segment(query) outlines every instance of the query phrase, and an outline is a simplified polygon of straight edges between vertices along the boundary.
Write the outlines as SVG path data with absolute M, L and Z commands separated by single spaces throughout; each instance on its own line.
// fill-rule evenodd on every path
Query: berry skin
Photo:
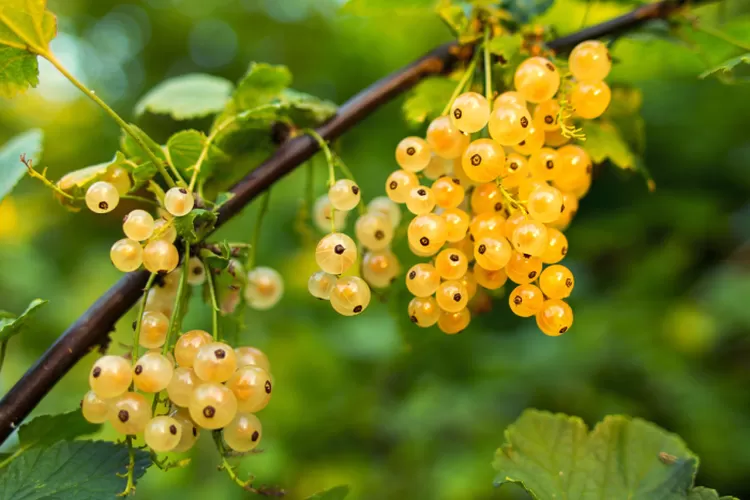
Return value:
M 465 238 L 468 230 L 469 229 L 470 219 L 468 214 L 462 210 L 455 208 L 444 209 L 440 216 L 445 220 L 447 230 L 446 241 L 452 243 L 459 242 Z
M 430 188 L 422 186 L 416 186 L 418 187 L 412 188 L 406 201 L 406 205 L 408 210 L 415 215 L 423 215 L 431 212 L 435 206 L 435 198 Z
M 164 343 L 166 339 L 169 323 L 169 318 L 161 312 L 155 311 L 145 311 L 141 320 L 141 329 L 139 339 L 139 344 L 143 347 L 151 349 L 161 347 Z
M 395 228 L 399 226 L 401 219 L 401 212 L 399 206 L 388 198 L 384 196 L 373 198 L 367 206 L 367 213 L 380 214 L 386 217 L 390 222 L 392 228 Z
M 402 139 L 397 146 L 395 155 L 398 165 L 403 169 L 410 172 L 418 172 L 424 170 L 430 162 L 431 156 L 430 147 L 424 139 L 412 136 Z
M 601 81 L 592 82 L 587 81 L 583 82 L 578 82 L 573 89 L 570 99 L 576 115 L 586 119 L 593 119 L 602 115 L 606 110 L 611 100 L 611 91 L 608 85 Z
M 448 243 L 447 246 L 449 248 L 454 248 L 462 251 L 467 257 L 471 261 L 473 261 L 474 248 L 474 244 L 472 240 L 470 234 L 461 240 L 457 242 Z
M 495 290 L 500 288 L 507 282 L 507 276 L 504 269 L 492 270 L 488 270 L 477 264 L 474 266 L 473 271 L 474 276 L 478 284 L 488 290 Z
M 528 200 L 532 192 L 539 188 L 543 188 L 549 185 L 547 182 L 539 179 L 536 177 L 529 177 L 519 183 L 518 190 L 518 197 L 524 205 Z
M 187 408 L 180 408 L 170 413 L 170 416 L 181 426 L 181 437 L 177 446 L 171 450 L 174 452 L 184 452 L 190 450 L 198 439 L 200 434 L 198 428 L 192 420 L 188 411 Z
M 328 195 L 331 204 L 335 210 L 344 211 L 348 211 L 353 209 L 360 202 L 361 196 L 360 188 L 352 181 L 348 179 L 342 179 L 335 182 L 334 185 L 329 188 Z
M 503 173 L 505 160 L 505 155 L 503 147 L 495 141 L 488 139 L 477 139 L 470 144 L 462 155 L 462 166 L 467 176 L 472 180 L 479 183 L 489 182 L 494 180 Z
M 168 273 L 175 269 L 179 263 L 179 253 L 174 245 L 162 239 L 157 239 L 149 242 L 143 250 L 143 263 L 145 268 L 152 273 Z
M 187 283 L 192 286 L 201 286 L 205 281 L 206 277 L 205 273 L 205 269 L 202 262 L 199 258 L 194 256 L 189 258 L 187 271 L 188 273 L 187 278 Z
M 322 270 L 331 274 L 340 275 L 350 268 L 356 260 L 357 256 L 357 247 L 353 240 L 345 234 L 341 233 L 331 233 L 320 240 L 316 249 L 316 261 L 318 265 Z
M 138 209 L 130 212 L 125 218 L 123 222 L 123 230 L 126 236 L 131 239 L 137 241 L 144 241 L 152 236 L 154 228 L 154 219 L 148 212 Z
M 477 282 L 472 270 L 468 270 L 458 281 L 466 288 L 468 296 L 468 300 L 470 300 L 476 295 L 477 291 Z
M 464 253 L 456 249 L 443 249 L 437 256 L 435 260 L 435 267 L 442 279 L 447 280 L 460 280 L 466 273 L 468 269 L 468 259 Z
M 147 424 L 151 417 L 151 412 L 150 403 L 143 395 L 132 392 L 128 392 L 123 394 L 114 401 L 110 407 L 108 418 L 114 429 L 119 433 L 125 435 L 135 435 L 144 431 Z
M 458 180 L 450 177 L 445 176 L 436 180 L 433 184 L 431 189 L 435 198 L 436 205 L 445 209 L 458 207 L 463 200 L 466 192 Z
M 611 59 L 607 47 L 601 42 L 594 40 L 588 40 L 580 43 L 574 48 L 569 57 L 569 68 L 574 77 L 579 81 L 601 81 L 609 74 L 611 67 Z
M 477 263 L 482 267 L 488 270 L 499 270 L 506 266 L 511 255 L 512 251 L 511 247 L 507 240 L 500 236 L 490 236 L 486 235 L 475 241 L 474 256 Z
M 557 188 L 550 186 L 541 186 L 532 191 L 527 200 L 527 206 L 529 214 L 533 219 L 543 223 L 551 223 L 559 218 L 563 207 L 563 198 L 561 193 Z
M 516 228 L 520 226 L 523 223 L 529 220 L 528 216 L 523 213 L 519 211 L 513 214 L 507 219 L 503 228 L 503 235 L 509 240 L 511 240 Z
M 177 340 L 174 349 L 175 360 L 180 367 L 192 368 L 199 349 L 213 341 L 211 335 L 204 331 L 200 330 L 191 330 L 180 336 Z
M 527 104 L 525 99 L 517 92 L 513 91 L 507 91 L 500 94 L 494 101 L 493 108 L 496 108 L 505 105 L 511 104 L 526 107 Z
M 115 242 L 110 251 L 110 258 L 113 264 L 119 271 L 128 272 L 138 269 L 143 262 L 143 251 L 139 243 L 131 239 L 125 238 Z
M 101 181 L 97 181 L 89 187 L 85 196 L 85 201 L 87 206 L 92 212 L 101 214 L 110 212 L 115 209 L 118 204 L 120 199 L 120 195 L 115 186 L 107 182 Z
M 568 297 L 571 293 L 574 287 L 574 279 L 573 275 L 569 269 L 562 265 L 556 264 L 548 267 L 542 271 L 539 281 L 540 287 L 545 296 L 551 299 L 563 299 Z
M 313 297 L 323 300 L 329 300 L 330 293 L 334 286 L 337 279 L 335 275 L 330 274 L 323 271 L 319 271 L 310 276 L 308 283 L 308 290 Z
M 560 128 L 558 117 L 560 110 L 560 106 L 557 100 L 552 99 L 539 103 L 536 107 L 534 111 L 533 117 L 535 125 L 545 131 L 552 131 Z
M 471 319 L 471 315 L 468 309 L 466 308 L 453 313 L 446 312 L 442 312 L 438 320 L 438 328 L 445 334 L 451 335 L 459 333 L 465 329 L 469 324 Z
M 430 162 L 422 172 L 425 178 L 433 181 L 445 175 L 449 175 L 452 170 L 453 160 L 448 160 L 440 157 L 432 153 Z
M 359 243 L 367 249 L 376 251 L 388 248 L 392 241 L 394 236 L 394 229 L 387 217 L 380 213 L 374 212 L 363 214 L 358 218 L 355 225 L 355 235 Z
M 132 187 L 132 183 L 128 171 L 122 167 L 116 166 L 111 168 L 104 177 L 103 180 L 113 185 L 121 196 L 127 194 Z
M 438 215 L 434 214 L 417 215 L 410 223 L 407 232 L 409 243 L 414 247 L 420 250 L 422 255 L 435 255 L 446 241 L 447 235 L 447 225 L 444 219 Z
M 555 66 L 547 59 L 540 57 L 533 57 L 526 60 L 518 66 L 514 76 L 514 85 L 516 90 L 528 101 L 534 103 L 540 103 L 553 98 L 557 91 L 560 85 L 560 75 Z
M 446 281 L 440 284 L 435 295 L 438 306 L 444 311 L 449 312 L 457 312 L 465 308 L 468 301 L 468 292 L 465 286 L 458 281 L 454 280 Z
M 440 284 L 440 276 L 437 270 L 433 265 L 425 263 L 420 263 L 412 267 L 406 274 L 406 286 L 410 293 L 417 297 L 427 297 L 433 295 Z
M 88 391 L 84 396 L 81 402 L 81 407 L 83 416 L 88 422 L 96 424 L 102 423 L 106 421 L 108 417 L 109 407 L 108 401 L 101 398 L 92 391 Z
M 461 131 L 453 124 L 448 116 L 441 116 L 432 121 L 429 126 L 426 133 L 426 139 L 433 152 L 439 156 L 446 159 L 451 159 L 459 157 L 467 147 L 470 140 L 468 136 L 461 133 Z
M 237 369 L 241 368 L 245 366 L 258 366 L 270 373 L 270 363 L 265 353 L 255 347 L 246 346 L 242 347 L 234 348 L 237 359 Z
M 504 188 L 509 189 L 516 188 L 530 173 L 527 159 L 521 155 L 516 153 L 512 153 L 506 157 L 506 161 L 501 183 Z
M 410 320 L 419 327 L 426 328 L 436 324 L 442 312 L 434 298 L 430 296 L 428 297 L 414 297 L 410 302 L 408 306 L 408 312 Z
M 572 184 L 574 188 L 585 177 L 591 174 L 592 168 L 591 159 L 584 149 L 578 146 L 572 145 L 568 145 L 558 149 L 558 164 L 559 172 L 555 179 L 555 184 L 564 186 Z
M 187 189 L 179 187 L 173 187 L 166 192 L 164 199 L 164 206 L 167 211 L 174 216 L 183 216 L 189 213 L 194 208 L 194 197 Z
M 251 413 L 238 413 L 235 417 L 222 431 L 225 442 L 232 450 L 239 452 L 248 452 L 256 448 L 260 442 L 262 437 L 262 426 L 260 421 L 256 416 Z
M 314 204 L 313 209 L 313 221 L 318 230 L 325 232 L 329 232 L 332 228 L 337 231 L 342 230 L 346 223 L 348 212 L 340 210 L 334 210 L 327 194 L 318 198 Z M 333 224 L 331 219 L 333 216 Z
M 107 355 L 98 359 L 94 364 L 90 372 L 89 379 L 89 383 L 91 388 L 98 397 L 102 399 L 109 399 L 119 396 L 127 391 L 132 381 L 132 373 L 130 363 L 124 358 L 120 356 Z
M 275 270 L 269 267 L 256 267 L 247 274 L 247 285 L 244 291 L 244 297 L 247 304 L 252 308 L 258 310 L 268 310 L 277 304 L 282 297 L 284 292 L 284 283 L 280 274 Z
M 570 142 L 570 138 L 565 136 L 562 132 L 562 128 L 557 128 L 553 130 L 549 130 L 545 131 L 545 137 L 544 144 L 549 147 L 555 148 L 560 147 Z
M 266 407 L 270 400 L 272 392 L 272 383 L 270 375 L 263 369 L 257 366 L 246 366 L 236 371 L 231 378 L 227 381 L 226 385 L 234 394 L 237 400 L 237 407 L 239 412 L 249 412 L 254 413 L 261 410 Z
M 191 419 L 199 426 L 206 429 L 219 429 L 225 427 L 233 419 L 237 412 L 237 401 L 234 394 L 230 389 L 219 383 L 208 382 L 200 385 L 194 390 L 190 399 L 189 410 Z
M 533 121 L 529 128 L 529 132 L 526 138 L 513 145 L 513 149 L 518 153 L 524 155 L 531 155 L 535 153 L 544 146 L 545 140 L 545 132 L 541 128 L 534 125 Z
M 144 438 L 147 445 L 155 452 L 167 452 L 173 450 L 180 443 L 182 431 L 182 427 L 174 418 L 162 415 L 153 418 L 147 423 L 144 433 Z
M 235 371 L 237 364 L 235 350 L 230 346 L 221 342 L 213 342 L 202 346 L 198 351 L 194 359 L 193 366 L 196 375 L 202 380 L 208 382 L 215 382 L 219 383 L 227 381 Z
M 526 107 L 518 105 L 504 105 L 493 109 L 488 125 L 488 129 L 491 137 L 500 144 L 504 146 L 512 146 L 516 145 L 528 137 L 532 124 L 532 119 Z
M 152 239 L 159 239 L 167 241 L 168 243 L 172 243 L 176 240 L 177 234 L 176 230 L 173 224 L 162 218 L 158 218 L 160 219 L 155 220 L 153 233 L 152 235 Z
M 548 245 L 544 252 L 540 257 L 543 263 L 548 264 L 554 264 L 561 261 L 567 253 L 568 249 L 568 242 L 566 236 L 556 228 L 549 227 L 547 228 L 548 236 Z
M 518 284 L 527 284 L 538 278 L 542 268 L 542 261 L 537 257 L 526 257 L 522 254 L 518 252 L 513 252 L 505 268 L 506 274 L 510 280 Z
M 414 173 L 403 170 L 398 170 L 391 173 L 387 179 L 385 184 L 387 197 L 395 203 L 405 203 L 412 188 L 419 186 L 419 181 L 417 177 Z
M 197 376 L 192 368 L 179 367 L 174 370 L 173 375 L 166 389 L 170 401 L 175 405 L 181 407 L 188 407 L 192 393 L 196 386 L 203 382 Z
M 501 214 L 497 213 L 485 212 L 474 217 L 469 228 L 471 236 L 475 242 L 484 236 L 497 237 L 504 236 L 503 230 L 506 220 Z
M 559 157 L 556 151 L 550 148 L 544 147 L 532 155 L 529 159 L 529 165 L 532 176 L 537 178 L 537 180 L 552 180 L 556 178 L 561 169 L 559 166 Z
M 361 269 L 363 279 L 372 287 L 377 288 L 386 288 L 393 282 L 400 271 L 400 265 L 397 257 L 388 249 L 375 252 L 367 252 L 363 258 Z
M 146 300 L 146 310 L 154 312 L 159 312 L 168 317 L 171 317 L 173 310 L 176 293 L 157 286 L 153 288 L 148 292 Z
M 509 295 L 509 303 L 511 311 L 516 315 L 522 317 L 531 317 L 541 310 L 544 302 L 544 297 L 541 291 L 537 286 L 529 284 L 524 284 L 516 287 Z
M 490 107 L 486 98 L 480 94 L 473 92 L 465 92 L 457 97 L 452 104 L 450 112 L 451 122 L 461 131 L 465 133 L 474 133 L 479 131 L 485 127 L 488 121 L 490 113 Z
M 149 352 L 140 357 L 133 368 L 133 383 L 138 390 L 149 393 L 155 393 L 166 389 L 173 375 L 173 363 L 159 352 Z
M 514 250 L 520 253 L 538 257 L 544 253 L 548 245 L 547 227 L 542 223 L 534 220 L 528 220 L 518 225 L 514 231 L 511 239 Z
M 542 308 L 536 315 L 536 321 L 538 326 L 543 333 L 549 336 L 559 336 L 569 330 L 573 322 L 573 312 L 569 305 L 564 301 L 557 299 L 549 299 L 544 302 Z
M 371 292 L 369 287 L 365 281 L 358 277 L 354 276 L 349 276 L 338 279 L 334 288 L 331 293 L 330 300 L 332 307 L 340 314 L 344 316 L 352 316 L 357 315 L 364 311 L 370 303 L 371 297 Z
M 501 212 L 503 210 L 502 195 L 500 190 L 495 183 L 488 183 L 477 186 L 472 192 L 470 201 L 472 212 L 478 215 L 480 214 Z

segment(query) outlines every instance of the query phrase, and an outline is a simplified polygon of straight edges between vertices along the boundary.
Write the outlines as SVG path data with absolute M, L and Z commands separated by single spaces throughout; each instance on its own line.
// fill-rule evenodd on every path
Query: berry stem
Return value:
M 172 160 L 169 148 L 165 147 L 163 150 L 165 157 L 167 165 L 172 173 L 178 181 L 179 186 L 187 186 L 184 180 L 175 166 Z
M 235 472 L 233 468 L 229 463 L 226 457 L 226 452 L 223 441 L 221 430 L 216 430 L 212 432 L 212 436 L 221 461 L 219 468 L 221 470 L 225 470 L 232 481 L 245 490 L 258 494 L 262 492 L 252 487 L 253 476 L 251 476 L 247 481 L 243 481 Z
M 132 436 L 127 436 L 126 440 L 128 448 L 129 461 L 126 474 L 127 480 L 126 486 L 124 491 L 117 495 L 119 497 L 123 497 L 131 495 L 135 491 L 134 478 L 135 456 L 135 452 L 132 443 Z
M 525 215 L 529 215 L 527 210 L 520 201 L 519 201 L 508 191 L 498 182 L 498 187 L 502 195 L 507 202 L 511 205 L 522 211 Z
M 260 237 L 261 229 L 263 221 L 269 209 L 271 188 L 264 193 L 256 218 L 256 221 L 252 238 L 249 247 L 248 255 L 245 268 L 249 273 L 255 266 L 257 248 Z
M 314 201 L 314 166 L 312 161 L 308 161 L 305 170 L 305 185 L 304 198 L 299 208 L 295 224 L 296 230 L 302 235 L 304 244 L 309 243 L 312 239 L 312 234 L 307 224 L 312 208 Z
M 188 271 L 188 262 L 190 258 L 190 244 L 185 241 L 185 250 L 183 254 L 182 268 L 174 303 L 173 312 L 170 319 L 166 338 L 162 350 L 162 355 L 166 356 L 170 349 L 171 343 L 173 339 L 175 330 L 180 330 L 184 313 L 183 309 L 186 301 L 185 284 L 187 280 Z
M 77 199 L 64 191 L 58 186 L 47 178 L 45 173 L 38 173 L 33 167 L 33 162 L 31 159 L 27 159 L 25 154 L 20 155 L 20 160 L 27 168 L 27 172 L 30 177 L 38 179 L 45 185 L 63 197 L 76 202 Z
M 125 194 L 127 195 L 120 195 L 120 199 L 124 199 L 136 201 L 149 204 L 158 207 L 160 206 L 159 203 L 154 200 L 147 198 L 135 195 L 131 195 Z
M 328 184 L 329 189 L 336 183 L 335 172 L 335 162 L 333 154 L 331 151 L 327 142 L 316 130 L 308 128 L 301 131 L 304 134 L 310 135 L 318 144 L 321 149 L 324 153 L 327 162 L 329 175 Z M 335 210 L 332 204 L 330 208 L 331 230 L 332 234 L 336 232 L 335 223 Z
M 7 348 L 7 344 L 9 340 L 10 339 L 4 339 L 0 344 L 0 373 L 2 370 L 2 366 L 3 366 Z
M 219 325 L 218 318 L 219 308 L 217 299 L 214 279 L 210 268 L 205 260 L 203 260 L 204 270 L 211 300 L 212 314 L 212 335 L 214 340 L 219 341 Z
M 120 127 L 124 132 L 131 136 L 134 141 L 141 147 L 149 158 L 155 165 L 170 187 L 175 187 L 175 182 L 164 167 L 163 163 L 149 148 L 145 142 L 130 126 L 125 120 L 91 90 L 89 89 L 69 72 L 51 52 L 45 52 L 39 54 L 46 59 L 64 76 L 83 93 L 103 109 Z
M 485 94 L 487 100 L 491 107 L 493 94 L 492 85 L 492 79 L 489 47 L 490 35 L 490 29 L 488 25 L 484 31 L 484 41 L 483 45 L 484 61 L 485 83 Z
M 139 350 L 139 342 L 143 316 L 145 312 L 146 304 L 149 292 L 155 281 L 157 274 L 152 272 L 144 288 L 143 295 L 139 309 L 138 316 L 136 323 L 136 327 L 133 339 L 133 344 L 131 354 L 131 360 L 132 364 L 135 364 L 138 358 Z
M 466 68 L 464 74 L 454 90 L 448 102 L 442 112 L 441 116 L 447 115 L 454 101 L 462 91 L 471 77 L 472 77 L 478 63 L 481 52 L 477 50 L 475 50 L 472 58 L 469 64 Z

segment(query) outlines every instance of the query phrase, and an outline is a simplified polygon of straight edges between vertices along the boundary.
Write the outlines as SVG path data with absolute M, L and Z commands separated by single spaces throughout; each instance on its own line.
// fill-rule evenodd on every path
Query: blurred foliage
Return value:
M 519 488 L 492 489 L 492 455 L 504 439 L 503 430 L 528 406 L 578 415 L 591 424 L 614 412 L 643 418 L 680 435 L 702 460 L 697 482 L 741 498 L 750 497 L 750 392 L 750 311 L 750 205 L 750 90 L 696 76 L 741 53 L 729 44 L 682 22 L 672 30 L 654 29 L 620 38 L 613 45 L 613 84 L 637 87 L 642 93 L 644 161 L 658 188 L 650 194 L 636 175 L 604 165 L 568 233 L 571 249 L 566 260 L 576 273 L 575 324 L 568 334 L 552 340 L 510 314 L 499 292 L 494 309 L 453 338 L 413 327 L 406 316 L 407 295 L 401 284 L 379 295 L 362 318 L 342 318 L 306 293 L 307 276 L 315 270 L 314 249 L 293 228 L 305 189 L 304 168 L 288 176 L 275 188 L 256 261 L 279 269 L 286 281 L 286 298 L 271 312 L 247 312 L 240 339 L 269 353 L 277 388 L 272 404 L 260 414 L 264 427 L 263 452 L 244 459 L 240 471 L 256 475 L 258 484 L 280 485 L 295 499 L 340 484 L 350 484 L 353 499 L 408 498 L 450 499 L 528 498 Z M 336 0 L 50 0 L 49 8 L 58 14 L 59 34 L 50 46 L 69 70 L 161 144 L 184 127 L 208 133 L 212 124 L 200 116 L 176 124 L 167 114 L 133 113 L 138 100 L 166 78 L 204 72 L 237 82 L 253 60 L 288 66 L 296 89 L 340 103 L 379 78 L 451 38 L 450 32 L 431 10 L 396 0 L 378 2 L 381 12 L 367 12 L 365 0 L 353 0 L 341 14 Z M 20 311 L 37 296 L 51 301 L 34 319 L 31 330 L 12 339 L 0 379 L 0 392 L 5 392 L 48 346 L 119 276 L 107 258 L 111 242 L 119 237 L 119 218 L 135 206 L 124 200 L 112 216 L 66 212 L 40 183 L 26 178 L 0 206 L 0 309 Z M 45 131 L 42 163 L 54 180 L 70 170 L 110 161 L 121 134 L 115 125 L 47 64 L 39 61 L 40 85 L 17 98 L 0 101 L 0 143 L 34 126 Z M 366 199 L 382 194 L 384 179 L 394 167 L 393 148 L 409 131 L 400 114 L 403 97 L 380 110 L 342 138 L 338 150 L 356 176 Z M 202 438 L 187 468 L 163 472 L 154 468 L 138 483 L 137 499 L 245 498 L 245 494 L 214 468 L 219 463 L 209 438 Z M 562 35 L 625 12 L 634 2 L 558 0 L 535 21 Z M 88 368 L 98 354 L 92 352 L 51 391 L 34 412 L 41 414 L 73 410 L 85 391 Z M 744 43 L 750 42 L 750 9 L 744 0 L 727 0 L 692 12 Z M 217 237 L 235 241 L 249 240 L 256 206 L 223 227 Z M 194 293 L 184 327 L 205 329 L 211 323 L 208 310 Z M 133 311 L 115 328 L 111 350 L 125 353 Z M 260 159 L 246 159 L 226 169 L 225 181 L 250 169 Z M 324 191 L 324 165 L 314 160 L 316 194 Z M 402 239 L 396 249 L 405 268 L 415 262 Z M 96 438 L 115 439 L 114 431 L 104 428 Z

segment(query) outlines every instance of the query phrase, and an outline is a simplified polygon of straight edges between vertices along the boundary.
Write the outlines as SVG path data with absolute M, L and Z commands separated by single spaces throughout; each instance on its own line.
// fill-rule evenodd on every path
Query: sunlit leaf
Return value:
M 302 128 L 307 127 L 316 126 L 324 122 L 336 114 L 337 110 L 336 104 L 309 94 L 291 89 L 284 89 L 280 96 L 279 101 L 282 105 L 279 110 L 280 115 L 290 120 L 298 127 Z
M 18 94 L 23 92 L 30 87 L 35 87 L 39 84 L 38 77 L 38 68 L 37 57 L 25 50 L 4 46 L 0 46 L 0 97 L 11 98 Z
M 261 63 L 253 62 L 244 77 L 239 81 L 233 97 L 239 111 L 246 110 L 269 102 L 273 99 L 279 97 L 284 89 L 288 87 L 292 81 L 292 77 L 291 73 L 287 67 L 282 65 L 272 65 L 265 63 Z
M 453 92 L 458 83 L 445 77 L 432 77 L 424 80 L 417 85 L 409 94 L 403 105 L 403 113 L 406 121 L 412 125 L 418 125 L 438 117 L 442 113 L 443 109 L 450 99 Z
M 488 48 L 489 48 L 490 52 L 500 57 L 502 61 L 510 61 L 514 55 L 518 53 L 521 47 L 523 40 L 522 36 L 518 33 L 510 35 L 498 36 L 490 40 Z
M 201 117 L 221 112 L 229 99 L 234 85 L 224 78 L 206 74 L 188 74 L 166 80 L 155 87 L 139 100 L 135 108 L 136 115 L 140 115 L 147 111 L 156 114 L 167 114 L 177 120 L 183 120 Z
M 207 138 L 203 133 L 195 130 L 185 130 L 172 135 L 167 142 L 167 149 L 171 162 L 183 177 L 189 178 L 193 172 L 193 168 L 203 154 L 200 173 L 199 180 L 211 177 L 213 166 L 218 162 L 224 161 L 229 158 L 214 144 L 207 145 Z M 202 152 L 206 149 L 205 153 Z
M 26 173 L 28 168 L 19 160 L 22 154 L 26 155 L 27 160 L 31 160 L 36 165 L 41 157 L 43 134 L 40 129 L 33 129 L 16 136 L 11 139 L 0 148 L 0 200 L 10 193 L 15 186 Z
M 132 136 L 123 131 L 120 140 L 120 149 L 128 158 L 140 162 L 144 162 L 150 160 L 144 150 Z M 162 148 L 142 130 L 134 124 L 130 124 L 130 127 L 135 134 L 157 158 L 164 159 L 165 157 Z
M 48 52 L 49 48 L 49 43 L 54 37 L 56 33 L 56 19 L 46 8 L 47 0 L 4 0 L 0 5 L 0 45 L 3 45 L 40 54 Z
M 616 166 L 623 169 L 635 169 L 636 165 L 636 159 L 635 155 L 622 136 L 618 128 L 610 122 L 602 121 L 589 121 L 582 125 L 583 130 L 586 137 L 585 147 L 594 163 L 603 163 L 606 159 Z
M 716 67 L 706 71 L 698 77 L 704 79 L 708 77 L 716 77 L 721 81 L 729 84 L 750 82 L 750 52 L 728 60 Z

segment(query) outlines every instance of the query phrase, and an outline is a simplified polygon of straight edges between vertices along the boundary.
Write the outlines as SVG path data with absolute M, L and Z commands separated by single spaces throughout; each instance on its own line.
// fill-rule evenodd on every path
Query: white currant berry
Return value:
M 391 223 L 392 228 L 397 228 L 399 225 L 402 217 L 400 207 L 386 196 L 380 196 L 371 200 L 367 207 L 367 211 L 373 213 L 379 213 L 385 215 Z
M 190 397 L 194 388 L 202 382 L 197 376 L 192 368 L 179 367 L 174 370 L 173 375 L 166 389 L 170 400 L 175 406 L 186 407 L 189 405 Z
M 100 398 L 105 399 L 113 398 L 122 394 L 129 389 L 132 379 L 132 375 L 130 363 L 124 358 L 120 356 L 107 355 L 100 358 L 94 363 L 89 376 L 89 383 L 91 388 Z
M 147 445 L 153 450 L 157 452 L 165 452 L 172 451 L 181 442 L 182 426 L 174 418 L 162 415 L 152 418 L 146 425 L 144 433 L 144 438 Z
M 144 431 L 147 424 L 151 417 L 151 404 L 144 396 L 138 393 L 131 392 L 127 392 L 116 399 L 110 407 L 108 418 L 113 427 L 118 433 L 126 435 L 135 435 Z
M 115 186 L 107 182 L 101 181 L 97 181 L 90 186 L 85 196 L 85 200 L 88 208 L 95 213 L 107 213 L 115 209 L 118 204 L 120 199 L 120 195 Z
M 149 352 L 140 357 L 133 368 L 133 382 L 136 388 L 144 392 L 151 393 L 156 393 L 166 389 L 173 375 L 173 364 L 169 359 L 158 352 Z
M 360 201 L 361 197 L 360 188 L 352 181 L 348 179 L 341 179 L 334 183 L 334 185 L 329 188 L 328 195 L 331 204 L 335 210 L 346 211 L 352 210 Z
M 125 217 L 123 223 L 123 230 L 126 236 L 131 239 L 137 241 L 144 241 L 151 237 L 153 233 L 155 224 L 152 215 L 143 210 L 138 209 L 132 211 L 127 215 Z
M 388 247 L 392 241 L 394 236 L 394 229 L 389 220 L 383 214 L 370 212 L 363 215 L 358 218 L 355 225 L 355 236 L 361 245 L 371 250 L 382 250 Z
M 229 380 L 225 384 L 234 394 L 237 400 L 238 411 L 254 413 L 261 410 L 266 407 L 270 400 L 272 392 L 272 382 L 270 374 L 261 367 L 249 365 L 238 369 Z
M 230 346 L 221 342 L 212 342 L 199 348 L 194 359 L 193 368 L 197 376 L 202 380 L 208 382 L 224 382 L 228 380 L 236 370 L 236 355 L 234 349 Z
M 357 258 L 357 247 L 353 240 L 345 234 L 341 233 L 331 233 L 320 240 L 316 249 L 316 261 L 318 265 L 322 270 L 331 274 L 340 275 L 350 268 Z
M 235 348 L 235 352 L 237 359 L 237 365 L 238 369 L 245 366 L 258 366 L 270 373 L 270 363 L 265 353 L 254 347 L 245 346 L 241 347 Z
M 189 403 L 189 410 L 192 420 L 201 427 L 207 429 L 219 429 L 225 427 L 234 417 L 237 411 L 237 401 L 235 395 L 230 389 L 219 383 L 208 382 L 200 385 L 194 390 Z
M 88 391 L 84 396 L 81 402 L 82 413 L 85 419 L 89 422 L 96 424 L 105 422 L 108 418 L 109 404 L 108 400 L 100 398 L 94 391 Z
M 174 452 L 185 452 L 192 448 L 199 437 L 200 433 L 198 428 L 191 418 L 187 408 L 179 408 L 171 412 L 169 416 L 173 418 L 181 427 L 181 437 L 177 446 L 171 450 Z
M 158 311 L 145 311 L 141 320 L 141 329 L 139 339 L 139 344 L 144 347 L 151 349 L 161 347 L 166 340 L 169 324 L 169 318 L 164 314 Z
M 143 261 L 143 250 L 138 242 L 128 238 L 124 238 L 115 242 L 110 251 L 110 258 L 113 264 L 119 271 L 126 272 L 130 272 L 139 268 Z
M 166 242 L 172 243 L 176 240 L 177 234 L 176 230 L 173 223 L 163 218 L 160 218 L 155 221 L 154 226 L 152 237 L 154 240 L 158 239 L 168 241 Z
M 195 201 L 193 196 L 187 189 L 179 187 L 173 187 L 166 192 L 164 199 L 164 206 L 169 213 L 175 216 L 183 216 L 190 212 L 193 209 Z
M 325 232 L 330 232 L 332 228 L 337 231 L 345 228 L 348 211 L 337 210 L 333 209 L 331 202 L 327 194 L 317 199 L 313 207 L 313 221 L 318 230 Z M 331 221 L 333 216 L 333 226 Z
M 132 183 L 128 171 L 124 168 L 119 166 L 111 167 L 103 179 L 103 180 L 113 185 L 117 190 L 120 195 L 124 195 L 129 192 L 132 187 Z
M 202 330 L 191 330 L 180 336 L 175 344 L 174 350 L 175 360 L 179 366 L 189 368 L 193 367 L 196 356 L 200 348 L 212 342 L 213 340 L 210 334 Z
M 223 430 L 223 437 L 228 446 L 232 449 L 238 452 L 247 452 L 256 448 L 261 441 L 262 433 L 262 428 L 260 420 L 256 416 L 251 413 L 238 413 L 232 421 Z
M 179 262 L 179 254 L 175 246 L 167 241 L 162 239 L 157 239 L 149 242 L 143 250 L 143 263 L 145 268 L 152 273 L 167 273 L 173 271 L 177 266 Z
M 268 310 L 277 304 L 282 297 L 284 292 L 284 283 L 280 274 L 274 269 L 267 267 L 256 267 L 247 274 L 247 284 L 244 293 L 244 297 L 247 304 L 252 308 L 258 310 Z
M 330 300 L 332 307 L 340 314 L 344 316 L 352 316 L 357 315 L 364 311 L 369 304 L 371 297 L 371 292 L 369 287 L 363 279 L 355 276 L 347 276 L 337 280 L 336 284 L 331 293 Z
M 331 291 L 335 285 L 337 278 L 336 276 L 323 271 L 319 271 L 310 276 L 308 283 L 308 290 L 313 297 L 323 300 L 328 300 L 330 296 Z
M 199 286 L 203 285 L 206 279 L 205 270 L 204 266 L 200 258 L 194 256 L 189 259 L 188 263 L 187 272 L 187 282 L 192 286 Z

